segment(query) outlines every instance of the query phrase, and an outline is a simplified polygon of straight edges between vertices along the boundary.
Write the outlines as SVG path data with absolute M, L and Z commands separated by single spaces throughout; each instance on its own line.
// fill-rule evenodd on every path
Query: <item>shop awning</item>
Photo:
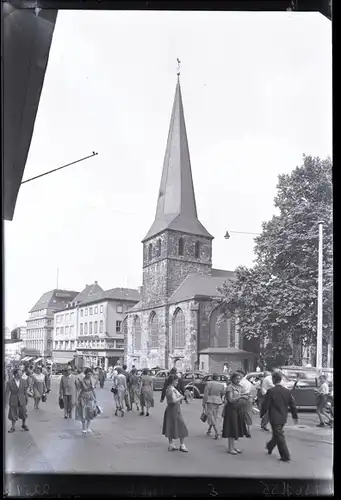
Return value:
M 34 358 L 32 357 L 27 357 L 29 356 L 25 357 L 20 361 L 24 362 L 28 362 L 32 360 Z
M 49 56 L 51 43 L 57 16 L 57 10 L 51 9 L 43 9 L 38 12 L 31 8 L 22 8 L 22 2 L 0 2 L 3 13 L 3 51 L 2 55 L 3 85 L 3 210 L 4 220 L 12 220 L 16 202 L 28 155 Z M 18 9 L 13 5 L 14 3 L 18 4 Z
M 32 362 L 35 364 L 41 361 L 42 361 L 43 358 L 41 357 L 36 359 Z
M 211 347 L 200 351 L 199 355 L 225 355 L 238 357 L 245 358 L 253 358 L 257 355 L 256 354 L 236 348 L 220 347 Z
M 57 364 L 67 364 L 75 360 L 74 359 L 73 357 L 54 357 L 54 363 Z

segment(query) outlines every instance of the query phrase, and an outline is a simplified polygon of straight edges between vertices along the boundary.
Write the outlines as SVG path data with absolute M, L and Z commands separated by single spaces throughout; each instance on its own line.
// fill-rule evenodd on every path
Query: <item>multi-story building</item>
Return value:
M 115 365 L 118 360 L 123 360 L 124 352 L 124 340 L 123 323 L 126 312 L 140 300 L 140 294 L 136 289 L 114 288 L 104 292 L 95 281 L 94 285 L 88 286 L 73 300 L 73 305 L 69 306 L 55 314 L 54 322 L 53 351 L 53 358 L 56 363 L 67 363 L 76 358 L 79 365 L 92 366 L 102 366 L 107 369 L 111 365 Z
M 41 357 L 48 358 L 52 357 L 52 340 L 54 313 L 59 310 L 64 309 L 68 303 L 72 302 L 79 292 L 56 289 L 45 293 L 39 300 L 31 310 L 29 319 L 27 320 L 26 337 L 26 348 L 38 351 Z

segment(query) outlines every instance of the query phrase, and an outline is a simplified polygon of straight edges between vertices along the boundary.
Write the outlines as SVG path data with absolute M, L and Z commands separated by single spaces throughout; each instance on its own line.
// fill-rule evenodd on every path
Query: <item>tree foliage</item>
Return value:
M 325 341 L 329 341 L 332 334 L 333 254 L 332 243 L 333 235 L 332 212 L 332 161 L 328 158 L 324 160 L 304 155 L 302 166 L 295 169 L 292 173 L 279 176 L 274 204 L 278 213 L 262 225 L 262 234 L 255 239 L 255 263 L 253 268 L 240 267 L 236 269 L 236 279 L 225 283 L 220 290 L 222 295 L 220 302 L 225 319 L 238 314 L 241 334 L 246 338 L 257 338 L 265 345 L 269 342 L 267 350 L 272 349 L 271 358 L 279 355 L 288 357 L 293 354 L 291 350 L 292 344 L 310 345 L 316 343 L 317 322 L 318 246 L 318 221 L 324 221 L 323 231 L 323 333 Z

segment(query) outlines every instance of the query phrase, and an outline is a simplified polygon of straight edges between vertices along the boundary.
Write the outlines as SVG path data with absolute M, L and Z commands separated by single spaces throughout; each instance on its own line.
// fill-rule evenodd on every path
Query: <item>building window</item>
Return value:
M 94 333 L 97 334 L 98 332 L 98 323 L 96 320 L 94 323 Z
M 70 333 L 69 326 L 66 326 L 65 329 L 65 334 L 69 334 Z
M 70 320 L 70 316 L 68 312 L 65 316 L 65 321 L 68 322 Z
M 90 307 L 89 310 L 89 315 L 92 315 L 93 313 L 93 307 Z
M 60 323 L 60 316 L 56 316 L 56 323 Z
M 149 341 L 149 345 L 151 349 L 156 348 L 158 348 L 158 321 L 157 316 L 155 312 L 152 312 L 150 318 L 150 324 Z
M 92 334 L 93 332 L 93 328 L 92 327 L 93 325 L 91 321 L 89 324 L 89 334 Z
M 160 257 L 161 255 L 161 239 L 159 238 L 157 242 L 157 257 Z
M 178 308 L 175 312 L 173 322 L 173 348 L 184 348 L 185 346 L 185 319 L 184 314 L 182 310 Z
M 98 306 L 95 306 L 94 311 L 95 314 L 98 314 Z
M 84 334 L 88 334 L 88 324 L 86 323 L 84 323 Z
M 70 325 L 70 334 L 73 334 L 74 330 L 74 325 Z
M 56 334 L 58 337 L 59 333 L 60 330 L 58 326 L 56 329 Z
M 122 329 L 122 321 L 118 320 L 120 321 L 116 321 L 116 333 L 121 333 Z
M 141 322 L 139 316 L 136 316 L 135 319 L 134 323 L 133 338 L 133 349 L 140 350 L 141 348 Z
M 103 333 L 103 320 L 101 320 L 100 323 L 100 333 Z
M 116 308 L 116 312 L 119 313 L 123 313 L 123 306 L 121 305 L 117 305 Z
M 80 323 L 80 335 L 83 335 L 83 323 Z
M 184 254 L 184 239 L 181 237 L 180 236 L 178 243 L 178 254 L 179 256 L 183 256 Z
M 85 308 L 85 316 L 89 315 L 88 314 L 88 310 L 89 309 Z
M 64 335 L 64 327 L 61 327 L 60 330 L 61 335 Z
M 73 319 L 74 313 L 72 313 L 74 312 L 70 313 L 70 320 L 73 321 Z
M 195 246 L 195 258 L 198 258 L 196 259 L 200 258 L 200 242 L 198 241 L 196 241 Z
M 80 316 L 83 317 L 83 309 L 81 309 L 80 312 Z
M 100 313 L 103 313 L 103 305 L 101 305 L 100 308 Z
M 148 259 L 149 261 L 152 260 L 152 244 L 150 243 L 148 247 Z

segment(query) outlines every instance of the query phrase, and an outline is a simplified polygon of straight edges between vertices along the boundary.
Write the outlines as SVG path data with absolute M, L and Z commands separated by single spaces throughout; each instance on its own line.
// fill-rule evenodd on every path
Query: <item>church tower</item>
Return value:
M 143 307 L 150 308 L 166 305 L 169 298 L 184 280 L 189 273 L 196 273 L 202 275 L 210 275 L 212 264 L 212 243 L 213 237 L 199 221 L 197 212 L 184 114 L 179 76 L 178 75 L 165 155 L 154 223 L 143 240 L 143 286 L 142 301 Z

